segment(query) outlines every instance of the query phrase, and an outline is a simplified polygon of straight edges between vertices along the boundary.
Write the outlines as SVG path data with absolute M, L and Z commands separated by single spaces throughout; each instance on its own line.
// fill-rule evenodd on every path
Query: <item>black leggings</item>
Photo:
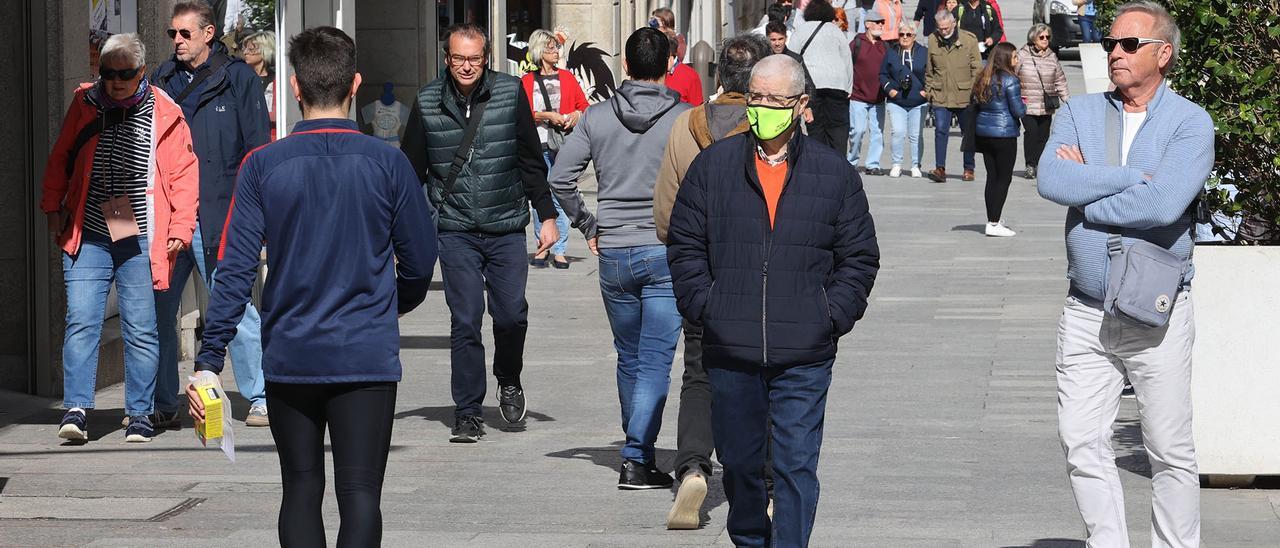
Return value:
M 382 531 L 380 498 L 390 444 L 397 383 L 289 384 L 266 382 L 271 431 L 277 447 L 282 475 L 283 495 L 278 521 L 279 541 L 284 548 L 317 548 L 326 546 L 321 510 L 325 486 L 324 447 L 326 423 L 329 427 L 334 463 L 335 484 L 340 516 L 338 547 L 380 546 Z
M 985 203 L 988 222 L 1000 222 L 1003 207 L 1007 197 L 1017 153 L 1017 138 L 991 138 L 976 136 L 975 143 L 977 152 L 982 153 L 986 172 Z
M 1024 164 L 1029 167 L 1036 167 L 1050 135 L 1052 115 L 1027 115 L 1022 118 L 1024 129 Z

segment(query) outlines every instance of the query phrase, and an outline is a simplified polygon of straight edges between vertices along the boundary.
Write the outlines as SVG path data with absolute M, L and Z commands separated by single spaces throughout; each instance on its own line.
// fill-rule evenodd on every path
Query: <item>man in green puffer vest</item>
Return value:
M 557 241 L 556 214 L 547 180 L 547 171 L 529 103 L 518 79 L 487 69 L 489 42 L 485 29 L 472 24 L 459 24 L 445 31 L 447 75 L 424 86 L 418 93 L 401 148 L 421 178 L 437 214 L 440 261 L 447 304 L 451 312 L 452 392 L 456 407 L 451 442 L 474 443 L 484 436 L 481 406 L 487 387 L 481 329 L 487 294 L 495 341 L 494 367 L 501 415 L 510 424 L 524 421 L 527 402 L 520 382 L 529 308 L 525 296 L 528 266 L 524 237 L 531 204 L 543 220 L 539 229 L 539 254 Z M 473 116 L 479 116 L 472 140 L 465 137 Z

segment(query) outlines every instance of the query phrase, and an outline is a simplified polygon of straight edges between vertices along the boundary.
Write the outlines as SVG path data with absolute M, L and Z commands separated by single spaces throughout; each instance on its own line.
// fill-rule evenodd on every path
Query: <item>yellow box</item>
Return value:
M 223 397 L 214 384 L 197 386 L 196 388 L 204 407 L 205 421 L 196 424 L 196 433 L 203 443 L 209 440 L 221 438 L 223 434 Z

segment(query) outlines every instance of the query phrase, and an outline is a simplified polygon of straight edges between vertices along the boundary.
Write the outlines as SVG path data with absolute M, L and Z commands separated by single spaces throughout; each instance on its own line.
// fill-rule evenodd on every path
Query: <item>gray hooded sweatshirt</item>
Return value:
M 680 101 L 678 93 L 662 84 L 629 80 L 624 82 L 611 99 L 588 108 L 559 150 L 548 179 L 560 204 L 574 227 L 579 228 L 587 239 L 598 237 L 598 247 L 605 248 L 663 245 L 657 238 L 653 215 L 654 185 L 668 138 L 676 117 L 691 106 Z M 593 161 L 598 184 L 598 215 L 589 212 L 576 184 L 589 162 Z

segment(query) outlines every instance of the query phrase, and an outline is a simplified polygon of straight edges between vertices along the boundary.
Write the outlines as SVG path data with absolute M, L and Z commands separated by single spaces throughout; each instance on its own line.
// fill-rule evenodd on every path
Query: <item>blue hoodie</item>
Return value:
M 211 292 L 201 351 L 195 369 L 221 372 L 227 343 L 234 337 L 255 280 L 261 250 L 266 243 L 269 272 L 263 294 L 263 372 L 268 382 L 307 384 L 400 381 L 398 314 L 409 312 L 423 301 L 432 276 L 437 253 L 432 213 L 411 164 L 399 150 L 376 138 L 359 133 L 354 122 L 342 118 L 300 121 L 291 136 L 250 152 L 240 170 L 221 246 L 217 282 Z

